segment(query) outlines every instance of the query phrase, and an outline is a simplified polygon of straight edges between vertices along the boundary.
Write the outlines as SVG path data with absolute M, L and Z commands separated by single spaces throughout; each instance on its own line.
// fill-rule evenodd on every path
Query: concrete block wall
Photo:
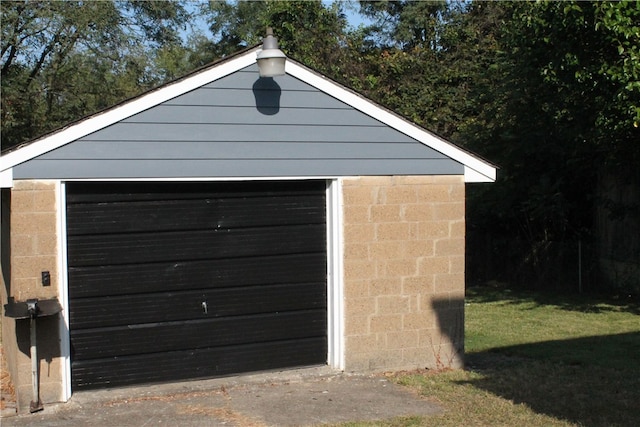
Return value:
M 10 197 L 10 217 L 6 223 L 10 230 L 9 255 L 11 259 L 10 283 L 6 283 L 2 292 L 3 305 L 11 297 L 20 302 L 30 298 L 46 299 L 58 297 L 58 276 L 57 195 L 55 182 L 47 181 L 15 181 Z M 32 399 L 32 380 L 30 354 L 30 335 L 29 320 L 16 320 L 3 316 L 2 320 L 3 326 L 2 343 L 7 359 L 11 376 L 16 392 L 18 409 L 21 413 L 27 410 Z M 57 315 L 37 319 L 37 336 L 40 383 L 40 396 L 43 403 L 61 401 L 61 369 L 59 319 Z M 42 271 L 50 272 L 51 282 L 49 286 L 42 286 Z
M 347 371 L 378 371 L 426 368 L 433 369 L 462 366 L 464 326 L 465 189 L 463 176 L 396 176 L 392 177 L 362 177 L 343 180 L 345 331 L 345 363 Z

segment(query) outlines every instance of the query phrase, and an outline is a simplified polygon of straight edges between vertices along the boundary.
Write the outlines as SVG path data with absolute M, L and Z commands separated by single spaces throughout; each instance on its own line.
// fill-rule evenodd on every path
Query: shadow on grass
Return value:
M 467 300 L 472 302 L 481 303 L 500 302 L 506 304 L 515 304 L 530 303 L 536 306 L 553 306 L 564 310 L 591 313 L 610 312 L 614 311 L 631 313 L 640 315 L 640 301 L 637 296 L 628 294 L 610 295 L 578 294 L 544 293 L 522 290 L 513 290 L 498 286 L 467 287 Z
M 640 332 L 528 344 L 494 349 L 484 352 L 467 354 L 467 368 L 481 374 L 478 379 L 462 382 L 487 391 L 516 403 L 526 405 L 534 411 L 585 426 L 640 426 Z

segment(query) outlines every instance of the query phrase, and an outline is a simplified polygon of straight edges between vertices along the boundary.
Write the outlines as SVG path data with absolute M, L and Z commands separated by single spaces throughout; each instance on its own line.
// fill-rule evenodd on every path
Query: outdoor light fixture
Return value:
M 263 40 L 262 50 L 259 51 L 257 55 L 257 60 L 259 71 L 261 77 L 271 77 L 285 74 L 285 66 L 286 56 L 279 48 L 277 38 L 273 36 L 273 31 L 271 27 L 268 27 L 266 36 Z

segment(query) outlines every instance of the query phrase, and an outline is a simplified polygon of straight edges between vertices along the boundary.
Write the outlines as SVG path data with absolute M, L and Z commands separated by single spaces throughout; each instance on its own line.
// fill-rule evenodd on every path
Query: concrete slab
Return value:
M 43 411 L 32 414 L 25 414 L 2 419 L 2 426 L 50 427 L 85 426 L 150 426 L 154 425 L 258 427 L 273 426 L 308 426 L 343 422 L 384 420 L 400 416 L 433 415 L 443 412 L 438 405 L 380 376 L 354 375 L 334 372 L 326 368 L 313 368 L 209 380 L 75 393 L 69 403 L 46 405 Z

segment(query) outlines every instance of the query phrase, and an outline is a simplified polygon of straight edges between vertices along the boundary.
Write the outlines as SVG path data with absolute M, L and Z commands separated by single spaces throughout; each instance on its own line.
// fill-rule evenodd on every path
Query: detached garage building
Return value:
M 255 47 L 115 107 L 75 123 L 4 154 L 0 161 L 2 192 L 2 304 L 55 297 L 63 307 L 62 313 L 38 319 L 38 350 L 42 402 L 67 401 L 74 390 L 220 376 L 252 371 L 327 364 L 341 371 L 371 371 L 462 366 L 464 291 L 465 182 L 494 182 L 495 167 L 295 62 L 288 59 L 284 77 L 259 78 Z M 21 409 L 27 407 L 31 396 L 28 322 L 2 316 L 2 341 Z

